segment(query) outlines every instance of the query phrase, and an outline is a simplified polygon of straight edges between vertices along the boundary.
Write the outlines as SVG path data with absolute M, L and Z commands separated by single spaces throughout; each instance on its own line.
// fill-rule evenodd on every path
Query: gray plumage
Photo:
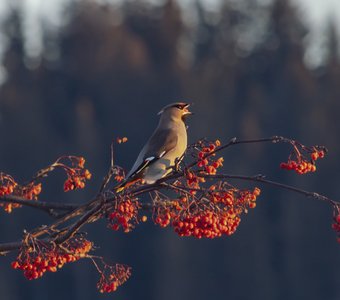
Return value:
M 128 173 L 125 181 L 117 187 L 121 190 L 126 186 L 128 182 L 138 179 L 142 179 L 146 184 L 151 184 L 162 178 L 171 172 L 177 161 L 177 159 L 181 158 L 187 147 L 187 131 L 185 123 L 186 116 L 192 113 L 188 110 L 189 104 L 180 102 L 168 105 L 159 112 L 160 116 L 159 124 L 150 138 L 140 152 L 134 164 Z

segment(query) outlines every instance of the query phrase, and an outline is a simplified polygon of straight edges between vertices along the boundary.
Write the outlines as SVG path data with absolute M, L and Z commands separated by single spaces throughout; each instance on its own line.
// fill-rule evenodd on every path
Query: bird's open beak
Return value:
M 188 109 L 190 105 L 191 104 L 187 104 L 184 108 L 183 111 L 183 115 L 186 115 L 184 116 L 188 115 L 192 115 L 194 113 L 188 110 L 190 109 Z

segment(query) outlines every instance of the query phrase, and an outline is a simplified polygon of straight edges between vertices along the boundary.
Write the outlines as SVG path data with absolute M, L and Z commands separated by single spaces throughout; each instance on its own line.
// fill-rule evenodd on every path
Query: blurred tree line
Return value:
M 181 10 L 176 1 L 166 0 L 154 5 L 144 1 L 126 1 L 119 5 L 99 4 L 93 1 L 73 1 L 65 8 L 64 25 L 57 31 L 44 30 L 44 50 L 39 57 L 27 57 L 24 51 L 23 23 L 18 9 L 14 9 L 1 27 L 9 41 L 3 60 L 7 78 L 0 88 L 0 132 L 1 138 L 0 169 L 22 180 L 27 179 L 37 170 L 63 154 L 78 154 L 86 157 L 90 170 L 94 172 L 93 186 L 79 193 L 63 195 L 59 174 L 47 184 L 44 199 L 72 201 L 86 201 L 95 191 L 109 165 L 109 145 L 115 136 L 129 136 L 129 143 L 116 149 L 116 162 L 128 169 L 157 122 L 156 114 L 163 105 L 179 100 L 193 102 L 196 115 L 189 121 L 191 142 L 202 137 L 228 139 L 232 137 L 251 138 L 279 135 L 294 137 L 307 144 L 325 144 L 331 151 L 316 173 L 302 178 L 294 174 L 279 172 L 278 165 L 287 158 L 288 146 L 263 145 L 231 149 L 225 156 L 225 172 L 241 174 L 267 174 L 271 178 L 329 195 L 335 198 L 339 197 L 338 183 L 340 179 L 339 165 L 340 97 L 340 76 L 339 45 L 335 28 L 330 22 L 328 34 L 327 59 L 318 69 L 309 69 L 304 62 L 305 42 L 308 31 L 296 10 L 286 0 L 264 1 L 222 1 L 220 10 L 212 10 L 198 1 L 186 11 Z M 133 278 L 116 293 L 128 299 L 196 299 L 216 298 L 246 299 L 340 299 L 340 285 L 338 273 L 340 263 L 339 247 L 330 228 L 331 212 L 327 206 L 292 194 L 265 189 L 257 208 L 246 218 L 235 236 L 227 240 L 201 241 L 179 238 L 172 232 L 145 225 L 128 235 L 110 233 L 103 222 L 96 230 L 104 233 L 95 235 L 102 254 L 114 261 L 126 262 L 134 267 Z M 34 283 L 27 283 L 18 272 L 9 269 L 10 259 L 3 259 L 0 275 L 0 287 L 5 299 L 23 299 L 92 299 L 97 298 L 95 270 L 85 264 L 75 265 Z M 21 210 L 9 217 L 2 214 L 0 218 L 2 240 L 9 241 L 19 237 L 23 228 L 29 229 L 49 220 L 31 211 Z

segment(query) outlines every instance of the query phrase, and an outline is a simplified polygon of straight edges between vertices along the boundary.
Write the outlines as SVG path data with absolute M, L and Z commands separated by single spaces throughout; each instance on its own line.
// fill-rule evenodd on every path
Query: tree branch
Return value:
M 93 216 L 102 208 L 103 204 L 103 202 L 96 204 L 91 210 L 90 210 L 85 213 L 79 220 L 69 227 L 69 229 L 62 235 L 55 239 L 55 243 L 60 244 L 61 244 L 71 237 L 84 225 L 90 220 L 92 216 Z
M 319 200 L 326 202 L 330 202 L 331 204 L 335 206 L 339 206 L 340 202 L 330 199 L 330 198 L 315 192 L 310 192 L 296 187 L 265 179 L 265 176 L 260 174 L 259 175 L 251 176 L 224 174 L 214 175 L 200 174 L 199 176 L 204 178 L 215 179 L 236 179 L 250 181 L 263 183 L 269 185 L 283 189 L 295 192 L 302 195 Z
M 70 211 L 75 209 L 75 208 L 79 207 L 79 204 L 72 204 L 54 203 L 44 202 L 42 201 L 30 200 L 20 197 L 13 195 L 5 195 L 0 197 L 0 202 L 9 203 L 13 203 L 22 205 L 37 209 L 42 210 L 50 214 L 54 210 Z
M 179 187 L 175 187 L 171 184 L 174 180 L 185 177 L 188 170 L 200 177 L 211 179 L 231 179 L 253 181 L 292 191 L 308 197 L 331 203 L 333 206 L 340 207 L 340 202 L 331 199 L 327 197 L 314 192 L 310 192 L 296 187 L 265 179 L 263 175 L 248 176 L 228 174 L 212 175 L 205 173 L 201 170 L 189 170 L 197 164 L 198 158 L 188 164 L 184 171 L 173 170 L 171 174 L 150 185 L 141 185 L 133 186 L 125 192 L 118 194 L 110 194 L 113 196 L 108 196 L 105 191 L 111 178 L 115 171 L 119 167 L 114 165 L 113 146 L 111 144 L 111 164 L 108 172 L 104 179 L 97 196 L 93 199 L 83 204 L 64 204 L 30 200 L 11 195 L 3 196 L 0 197 L 0 202 L 19 204 L 42 210 L 53 216 L 56 216 L 55 210 L 63 211 L 64 213 L 56 215 L 60 218 L 48 226 L 39 227 L 29 233 L 33 239 L 47 235 L 42 240 L 46 242 L 54 242 L 57 244 L 61 244 L 65 242 L 80 230 L 81 227 L 88 223 L 97 221 L 101 213 L 112 207 L 120 198 L 124 202 L 122 197 L 126 197 L 130 199 L 135 198 L 152 191 L 158 191 L 171 188 L 177 190 L 182 189 Z M 224 145 L 217 147 L 212 151 L 206 154 L 204 158 L 209 157 L 218 152 L 235 145 L 257 143 L 270 142 L 274 143 L 283 142 L 295 145 L 296 141 L 279 136 L 274 136 L 269 138 L 246 140 L 238 140 L 234 138 Z M 24 244 L 21 242 L 5 243 L 0 244 L 0 253 L 6 252 L 18 249 Z M 141 207 L 145 210 L 152 210 L 154 204 L 150 203 L 144 203 Z M 70 220 L 76 218 L 74 222 L 61 228 L 57 229 L 60 225 L 65 224 Z M 185 189 L 180 191 L 188 193 Z M 204 187 L 200 191 L 205 192 Z

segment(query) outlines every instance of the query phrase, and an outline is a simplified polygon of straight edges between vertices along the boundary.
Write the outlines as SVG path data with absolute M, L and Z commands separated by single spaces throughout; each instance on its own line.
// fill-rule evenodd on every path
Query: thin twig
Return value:
M 340 205 L 340 202 L 330 199 L 330 198 L 315 192 L 310 192 L 296 187 L 281 183 L 266 179 L 263 175 L 247 176 L 242 175 L 222 174 L 211 175 L 207 174 L 200 174 L 200 176 L 204 178 L 217 179 L 236 179 L 250 181 L 258 182 L 262 183 L 283 189 L 292 191 L 303 195 L 309 197 L 317 199 L 322 201 L 329 202 L 333 205 Z
M 99 194 L 101 194 L 104 190 L 111 179 L 113 174 L 115 173 L 116 169 L 115 165 L 114 164 L 114 141 L 112 141 L 110 149 L 111 149 L 111 155 L 110 168 L 108 172 L 105 177 L 104 176 L 103 182 L 98 193 Z

